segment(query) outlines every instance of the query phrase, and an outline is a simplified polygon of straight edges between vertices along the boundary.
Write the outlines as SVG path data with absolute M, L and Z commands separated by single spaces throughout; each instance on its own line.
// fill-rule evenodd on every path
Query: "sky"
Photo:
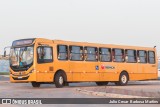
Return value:
M 159 55 L 160 55 L 160 0 L 0 0 L 0 54 L 3 54 L 4 47 L 11 45 L 13 40 L 28 38 L 40 38 L 57 39 L 74 41 L 100 43 L 111 44 L 128 45 L 154 47 L 156 44 Z

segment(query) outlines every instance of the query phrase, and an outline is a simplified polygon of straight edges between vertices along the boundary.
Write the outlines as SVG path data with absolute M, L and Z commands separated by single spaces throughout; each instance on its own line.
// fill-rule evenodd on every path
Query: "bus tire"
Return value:
M 117 85 L 123 86 L 127 85 L 128 81 L 129 81 L 129 77 L 127 72 L 123 72 L 120 74 L 119 81 L 114 83 Z
M 108 85 L 108 82 L 97 82 L 95 83 L 99 86 L 103 86 Z
M 32 86 L 36 88 L 39 88 L 41 84 L 37 82 L 32 82 Z
M 56 73 L 54 82 L 55 82 L 56 89 L 57 88 L 63 88 L 61 87 L 65 86 L 65 76 L 63 72 L 58 72 L 59 73 Z

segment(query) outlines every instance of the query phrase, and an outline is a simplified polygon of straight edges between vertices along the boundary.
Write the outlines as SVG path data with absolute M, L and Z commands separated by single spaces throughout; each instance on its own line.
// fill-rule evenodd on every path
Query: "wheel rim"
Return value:
M 127 82 L 127 78 L 126 75 L 123 75 L 121 79 L 122 83 L 126 83 Z
M 62 86 L 63 82 L 63 77 L 61 75 L 59 78 L 59 82 Z

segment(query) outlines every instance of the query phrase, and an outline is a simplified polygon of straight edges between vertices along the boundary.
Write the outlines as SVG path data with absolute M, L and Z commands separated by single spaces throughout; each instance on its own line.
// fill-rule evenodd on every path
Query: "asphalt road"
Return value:
M 33 88 L 30 83 L 10 83 L 8 77 L 4 77 L 0 76 L 0 98 L 105 98 L 101 96 L 95 96 L 82 93 L 81 93 L 75 90 L 78 88 L 83 89 L 87 89 L 89 90 L 95 88 L 104 88 L 104 86 L 98 87 L 100 86 L 96 86 L 96 84 L 92 82 L 88 83 L 73 83 L 68 87 L 69 86 L 62 88 L 54 88 L 56 87 L 52 84 L 44 84 L 39 88 Z M 128 86 L 122 86 L 124 87 L 119 86 L 115 86 L 111 83 L 107 86 L 116 89 L 125 89 L 133 91 L 136 90 L 143 90 L 147 92 L 151 92 L 158 91 L 160 90 L 160 81 L 142 81 L 138 82 L 130 82 Z M 86 104 L 80 105 L 76 105 L 72 104 L 64 105 L 58 104 L 60 105 L 32 105 L 34 107 L 65 107 L 80 107 L 82 106 L 93 107 L 133 107 L 135 106 L 140 107 L 144 106 L 147 107 L 153 106 L 154 107 L 159 107 L 160 105 L 154 104 L 156 105 L 145 105 L 140 104 L 136 105 L 120 104 L 121 105 L 115 104 L 116 105 L 108 104 L 95 105 L 91 104 L 87 105 Z M 0 107 L 21 107 L 22 105 L 0 105 Z M 23 105 L 24 107 L 28 107 L 31 105 Z

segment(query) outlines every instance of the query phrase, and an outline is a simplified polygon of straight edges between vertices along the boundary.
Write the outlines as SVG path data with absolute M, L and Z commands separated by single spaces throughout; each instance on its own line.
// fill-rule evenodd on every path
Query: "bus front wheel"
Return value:
M 103 86 L 108 85 L 108 82 L 97 82 L 95 83 L 99 86 Z
M 65 84 L 65 76 L 62 72 L 58 72 L 55 76 L 55 81 L 54 79 L 55 85 L 57 88 L 62 88 Z
M 32 86 L 34 87 L 38 87 L 36 88 L 40 87 L 40 83 L 36 82 L 32 82 Z

